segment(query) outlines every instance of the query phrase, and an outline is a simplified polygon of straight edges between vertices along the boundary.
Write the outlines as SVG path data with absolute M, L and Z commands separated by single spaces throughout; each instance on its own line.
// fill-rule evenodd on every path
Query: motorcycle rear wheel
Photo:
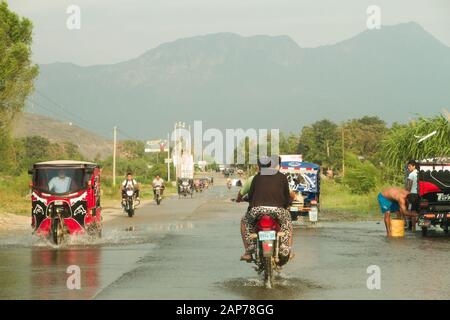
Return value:
M 265 257 L 264 260 L 264 278 L 265 286 L 267 289 L 271 289 L 273 286 L 273 273 L 272 258 L 270 257 Z

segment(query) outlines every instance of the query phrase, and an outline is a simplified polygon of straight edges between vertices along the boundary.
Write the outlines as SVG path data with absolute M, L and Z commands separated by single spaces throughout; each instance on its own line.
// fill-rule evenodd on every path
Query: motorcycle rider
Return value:
M 159 175 L 155 175 L 157 176 L 153 179 L 152 184 L 153 189 L 154 197 L 156 197 L 156 188 L 159 187 L 160 187 L 160 194 L 162 197 L 165 186 L 164 185 L 164 181 Z
M 230 189 L 232 185 L 232 181 L 231 178 L 227 178 L 226 182 L 228 189 Z
M 261 157 L 258 161 L 259 171 L 252 179 L 249 191 L 248 189 L 249 208 L 242 220 L 243 226 L 241 230 L 243 237 L 245 252 L 240 259 L 244 261 L 251 261 L 253 252 L 255 251 L 256 244 L 256 240 L 251 237 L 251 234 L 255 232 L 255 227 L 257 222 L 262 214 L 268 214 L 279 222 L 281 231 L 284 232 L 284 236 L 280 238 L 280 254 L 283 264 L 287 262 L 290 256 L 292 256 L 291 248 L 292 244 L 292 223 L 290 214 L 288 210 L 292 197 L 289 189 L 289 185 L 286 176 L 279 172 L 278 168 L 272 167 L 273 160 L 268 157 Z
M 126 197 L 126 193 L 127 189 L 129 189 L 133 190 L 137 200 L 139 201 L 139 186 L 138 182 L 134 179 L 132 173 L 130 172 L 127 173 L 127 178 L 123 181 L 121 185 L 122 199 L 122 204 Z

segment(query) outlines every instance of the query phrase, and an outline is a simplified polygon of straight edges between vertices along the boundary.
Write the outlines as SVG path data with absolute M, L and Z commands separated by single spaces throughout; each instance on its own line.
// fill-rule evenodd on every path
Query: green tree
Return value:
M 143 141 L 133 140 L 125 140 L 120 143 L 119 147 L 119 151 L 122 157 L 131 160 L 145 157 L 145 144 Z
M 0 146 L 0 157 L 2 161 L 0 165 L 0 170 L 5 171 L 11 170 L 14 166 L 14 157 L 10 150 L 15 146 L 10 136 L 11 124 L 17 114 L 23 110 L 26 97 L 29 95 L 33 88 L 33 81 L 38 73 L 38 67 L 31 62 L 32 24 L 27 18 L 21 18 L 16 14 L 10 11 L 6 2 L 2 1 L 0 4 Z
M 306 126 L 302 128 L 298 150 L 306 161 L 317 163 L 323 166 L 334 168 L 339 167 L 341 163 L 341 137 L 338 125 L 331 121 L 324 119 L 326 120 L 321 120 L 314 123 L 310 126 Z
M 381 149 L 381 154 L 385 168 L 385 173 L 388 178 L 399 180 L 402 176 L 404 166 L 407 161 L 412 159 L 416 160 L 444 156 L 450 156 L 450 123 L 446 117 L 442 115 L 429 118 L 421 117 L 405 125 L 394 124 L 382 142 Z M 423 141 L 419 142 L 420 138 L 425 136 L 436 131 L 436 134 Z
M 388 131 L 386 124 L 384 121 L 377 117 L 365 116 L 359 119 L 353 119 L 344 123 L 345 137 L 344 139 L 345 143 L 345 150 L 373 161 L 377 162 L 379 159 L 379 151 L 381 142 Z
M 64 154 L 66 159 L 73 160 L 83 160 L 83 157 L 79 151 L 79 147 L 75 144 L 73 142 L 67 141 L 63 143 Z
M 290 133 L 288 134 L 280 133 L 279 142 L 279 146 L 280 154 L 298 154 L 299 152 L 300 141 L 300 137 L 298 134 Z
M 348 186 L 352 193 L 359 194 L 365 194 L 373 190 L 377 186 L 380 181 L 380 170 L 375 167 L 370 161 L 362 159 L 356 155 L 349 152 L 345 154 L 346 169 L 346 173 L 343 179 L 344 184 Z

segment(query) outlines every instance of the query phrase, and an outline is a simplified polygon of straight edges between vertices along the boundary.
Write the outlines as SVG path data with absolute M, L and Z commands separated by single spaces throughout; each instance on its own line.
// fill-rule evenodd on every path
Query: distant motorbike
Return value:
M 163 187 L 157 186 L 158 187 L 154 187 L 154 200 L 156 201 L 157 205 L 160 205 L 162 200 L 162 191 Z
M 140 204 L 140 200 L 135 199 L 135 190 L 131 188 L 127 188 L 126 192 L 125 193 L 125 197 L 123 200 L 123 205 L 124 211 L 128 214 L 129 218 L 134 216 L 136 207 Z
M 201 181 L 197 180 L 193 182 L 195 183 L 194 184 L 195 192 L 202 192 L 203 190 L 203 185 Z
M 179 187 L 179 197 L 183 196 L 186 198 L 189 194 L 192 198 L 193 194 L 192 189 L 190 184 L 189 181 L 182 181 Z

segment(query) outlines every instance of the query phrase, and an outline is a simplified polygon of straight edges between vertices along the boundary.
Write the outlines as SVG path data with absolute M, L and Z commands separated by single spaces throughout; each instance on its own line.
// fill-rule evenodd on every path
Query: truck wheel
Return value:
M 428 233 L 428 228 L 427 227 L 423 227 L 421 228 L 422 236 L 426 237 Z

